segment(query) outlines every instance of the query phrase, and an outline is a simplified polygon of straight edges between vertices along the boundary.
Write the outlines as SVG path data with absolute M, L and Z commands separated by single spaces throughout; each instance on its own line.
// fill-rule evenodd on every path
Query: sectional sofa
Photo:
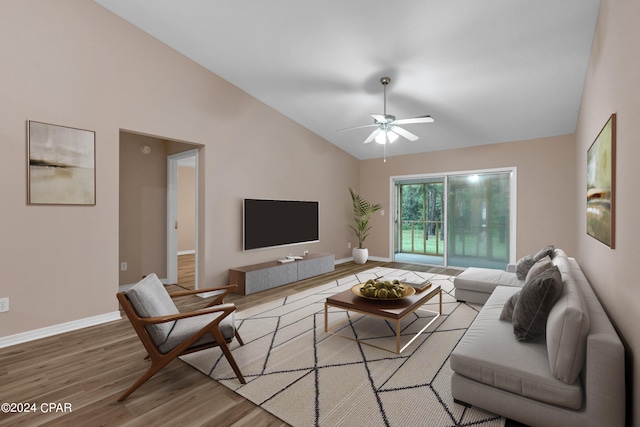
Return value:
M 542 335 L 536 339 L 520 340 L 515 318 L 519 303 L 533 278 L 523 281 L 524 286 L 513 285 L 505 286 L 488 284 L 494 288 L 478 315 L 451 355 L 450 365 L 454 373 L 452 380 L 452 395 L 458 403 L 475 406 L 531 426 L 595 426 L 623 426 L 625 422 L 625 357 L 624 346 L 575 259 L 569 257 L 560 249 L 555 249 L 549 258 L 552 268 L 547 275 L 556 274 L 561 283 L 552 299 L 542 325 Z M 541 296 L 545 297 L 552 293 L 548 288 Z M 510 322 L 507 315 L 514 316 Z

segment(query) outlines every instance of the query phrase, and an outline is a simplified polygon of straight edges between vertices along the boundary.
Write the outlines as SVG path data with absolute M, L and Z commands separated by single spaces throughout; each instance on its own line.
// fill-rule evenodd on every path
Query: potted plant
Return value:
M 350 224 L 351 229 L 355 232 L 358 242 L 358 248 L 353 248 L 352 252 L 353 258 L 355 263 L 360 264 L 366 263 L 368 256 L 368 249 L 363 247 L 363 244 L 371 228 L 369 224 L 369 219 L 372 214 L 381 209 L 381 204 L 371 204 L 363 199 L 350 188 L 349 189 L 353 202 L 355 226 Z

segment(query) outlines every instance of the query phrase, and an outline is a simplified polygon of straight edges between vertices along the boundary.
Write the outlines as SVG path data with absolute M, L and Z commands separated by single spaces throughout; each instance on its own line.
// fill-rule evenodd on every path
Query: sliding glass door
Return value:
M 398 182 L 396 186 L 397 195 L 396 248 L 395 252 L 403 254 L 405 261 L 415 261 L 443 266 L 444 250 L 444 177 L 437 178 L 425 178 L 415 181 Z
M 515 197 L 515 169 L 472 173 L 404 178 L 394 178 L 394 190 L 396 207 L 394 233 L 394 260 L 401 262 L 413 262 L 427 264 L 466 267 L 474 266 L 504 269 L 512 255 L 512 241 L 515 237 L 512 232 L 512 214 Z
M 511 204 L 510 189 L 510 173 L 490 173 L 488 174 L 472 174 L 449 177 L 448 207 L 447 224 L 448 228 L 447 239 L 448 244 L 447 251 L 449 265 L 464 267 L 484 267 L 504 269 L 509 260 L 510 254 L 510 208 Z

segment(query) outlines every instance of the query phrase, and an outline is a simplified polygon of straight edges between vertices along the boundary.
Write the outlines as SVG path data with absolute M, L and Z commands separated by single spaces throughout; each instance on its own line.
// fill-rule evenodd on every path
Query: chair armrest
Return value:
M 220 294 L 216 295 L 214 300 L 209 303 L 206 307 L 222 304 L 224 299 L 228 294 L 236 289 L 237 285 L 234 284 L 230 285 L 201 289 L 189 290 L 173 292 L 168 294 L 173 298 L 203 293 L 209 292 L 222 291 Z
M 238 285 L 232 284 L 234 285 L 229 285 L 202 289 L 186 290 L 182 291 L 178 291 L 169 293 L 170 297 L 177 297 L 191 295 L 201 293 L 216 291 L 223 290 L 221 291 L 227 290 L 227 293 L 232 291 L 236 289 Z
M 235 304 L 221 304 L 213 307 L 205 308 L 200 310 L 181 313 L 171 315 L 152 317 L 138 317 L 141 323 L 149 325 L 164 323 L 171 321 L 174 321 L 186 318 L 194 317 L 219 312 L 224 312 L 225 314 L 219 318 L 220 320 L 227 316 L 236 309 Z

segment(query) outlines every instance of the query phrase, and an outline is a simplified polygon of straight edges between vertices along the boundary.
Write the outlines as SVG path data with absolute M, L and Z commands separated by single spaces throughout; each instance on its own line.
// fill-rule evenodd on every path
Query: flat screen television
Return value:
M 243 241 L 244 251 L 248 250 L 313 242 L 319 241 L 319 202 L 313 201 L 273 200 L 259 199 L 243 199 Z

